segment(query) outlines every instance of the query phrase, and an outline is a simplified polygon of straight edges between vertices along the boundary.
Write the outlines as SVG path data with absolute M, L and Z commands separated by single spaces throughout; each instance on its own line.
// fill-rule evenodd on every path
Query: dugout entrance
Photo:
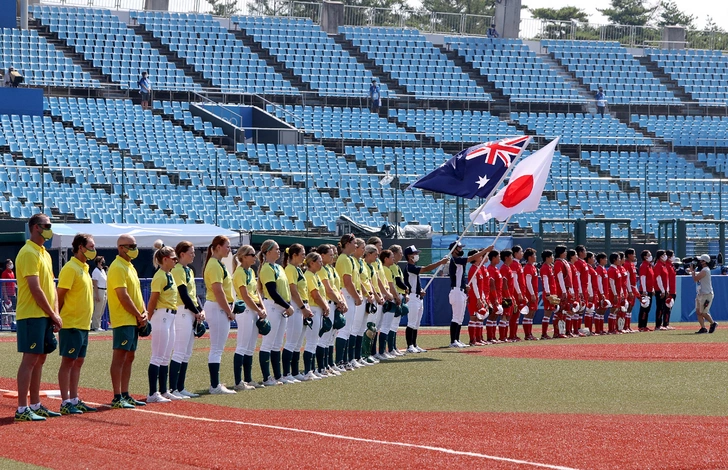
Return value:
M 664 219 L 658 221 L 658 245 L 662 248 L 673 250 L 678 258 L 706 253 L 713 255 L 725 254 L 726 233 L 727 220 L 679 219 Z

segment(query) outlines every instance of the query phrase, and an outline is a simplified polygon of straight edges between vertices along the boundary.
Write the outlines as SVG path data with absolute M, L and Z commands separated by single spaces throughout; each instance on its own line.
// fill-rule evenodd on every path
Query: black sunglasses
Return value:
M 250 254 L 247 254 L 244 256 L 255 257 L 255 254 L 253 253 L 248 253 Z
M 34 224 L 44 229 L 51 229 L 52 225 L 51 223 L 43 224 L 37 223 L 39 224 Z
M 122 247 L 125 247 L 131 250 L 133 250 L 137 248 L 137 244 L 127 244 L 123 245 L 119 245 Z

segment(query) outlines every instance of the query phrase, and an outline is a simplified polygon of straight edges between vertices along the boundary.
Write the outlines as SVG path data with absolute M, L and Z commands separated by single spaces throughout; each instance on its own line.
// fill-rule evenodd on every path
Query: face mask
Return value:
M 11 263 L 8 267 L 8 269 L 12 270 L 13 268 L 14 270 L 14 265 L 12 264 Z
M 84 252 L 84 254 L 87 260 L 92 260 L 96 257 L 97 253 L 96 250 L 88 250 Z
M 136 248 L 132 250 L 131 249 L 127 251 L 127 256 L 132 260 L 137 258 L 139 253 L 138 248 Z
M 676 259 L 674 256 L 673 256 L 669 258 L 669 260 L 671 263 L 675 263 Z
M 419 261 L 419 255 L 415 254 L 412 258 L 415 263 Z
M 47 241 L 53 238 L 53 233 L 52 229 L 43 229 L 44 230 L 41 233 L 42 238 Z
M 653 258 L 652 256 L 648 256 L 646 259 L 647 262 L 652 262 Z
M 666 255 L 662 255 L 660 258 L 660 260 L 664 262 L 665 261 L 667 260 L 667 256 Z

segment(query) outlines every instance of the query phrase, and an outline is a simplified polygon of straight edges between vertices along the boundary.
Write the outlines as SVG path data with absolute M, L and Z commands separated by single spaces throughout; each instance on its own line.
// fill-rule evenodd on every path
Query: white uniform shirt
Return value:
M 107 274 L 105 270 L 99 268 L 95 268 L 92 274 L 92 280 L 97 282 L 98 288 L 105 289 L 107 288 Z

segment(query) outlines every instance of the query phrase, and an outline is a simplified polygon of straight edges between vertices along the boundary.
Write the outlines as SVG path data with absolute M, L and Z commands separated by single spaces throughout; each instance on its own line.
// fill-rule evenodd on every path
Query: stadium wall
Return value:
M 40 88 L 0 88 L 0 115 L 20 115 L 43 116 L 43 90 Z

